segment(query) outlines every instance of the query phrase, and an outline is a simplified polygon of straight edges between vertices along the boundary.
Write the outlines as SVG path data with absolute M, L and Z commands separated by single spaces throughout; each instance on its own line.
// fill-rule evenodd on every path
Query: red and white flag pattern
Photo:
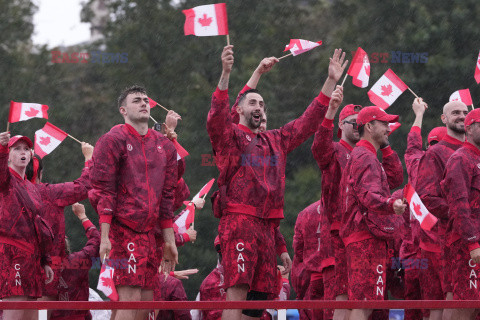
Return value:
M 182 11 L 186 17 L 184 28 L 185 35 L 207 36 L 228 35 L 228 27 L 226 7 L 226 3 L 219 3 L 217 4 L 212 4 L 199 6 Z
M 314 42 L 306 40 L 300 39 L 291 39 L 289 44 L 286 47 L 284 51 L 286 51 L 290 50 L 290 51 L 293 55 L 294 56 L 301 54 L 321 45 L 323 41 Z
M 480 84 L 480 51 L 479 53 L 479 57 L 478 55 L 475 71 L 474 76 L 477 83 L 478 84 Z
M 26 103 L 10 101 L 10 107 L 9 118 L 8 122 L 11 123 L 28 120 L 34 118 L 43 118 L 48 119 L 47 111 L 49 107 L 45 105 L 34 103 Z
M 450 96 L 449 101 L 460 101 L 467 105 L 472 105 L 473 103 L 469 89 L 464 89 L 456 91 Z
M 191 204 L 187 204 L 187 206 L 179 215 L 178 219 L 174 222 L 173 227 L 175 232 L 182 234 L 187 232 L 186 231 L 190 228 L 190 225 L 194 222 L 195 214 L 195 207 L 193 203 L 189 203 Z
M 177 161 L 183 158 L 184 158 L 190 154 L 180 145 L 176 139 L 175 140 L 174 138 L 173 143 L 177 152 Z
M 52 152 L 52 151 L 69 135 L 57 127 L 48 122 L 47 122 L 43 128 L 35 132 L 35 141 L 34 152 L 42 158 L 46 155 Z
M 391 69 L 388 69 L 386 73 L 372 86 L 368 93 L 369 98 L 371 102 L 383 109 L 387 109 L 408 87 Z
M 389 123 L 389 128 L 390 126 L 391 132 L 387 135 L 390 135 L 402 125 L 398 122 L 393 122 L 395 123 Z
M 158 106 L 158 103 L 149 97 L 148 96 L 149 102 L 149 103 L 150 108 L 154 108 L 157 104 Z
M 193 197 L 193 200 L 199 199 L 199 198 L 204 196 L 204 195 L 208 194 L 208 193 L 212 187 L 215 180 L 214 178 L 213 178 L 203 186 L 199 192 Z
M 418 194 L 410 184 L 407 184 L 404 189 L 404 196 L 409 204 L 410 212 L 413 217 L 419 221 L 421 228 L 428 231 L 436 224 L 438 219 L 435 216 L 429 212 L 422 202 Z
M 109 266 L 105 261 L 102 265 L 101 270 L 99 275 L 97 289 L 102 292 L 112 301 L 118 301 L 119 297 L 115 287 L 113 279 L 114 271 L 113 267 Z
M 359 47 L 356 52 L 354 56 L 351 64 L 347 72 L 348 75 L 352 76 L 352 83 L 356 86 L 362 88 L 368 87 L 369 82 L 370 72 L 370 66 L 369 59 L 367 53 L 363 49 Z

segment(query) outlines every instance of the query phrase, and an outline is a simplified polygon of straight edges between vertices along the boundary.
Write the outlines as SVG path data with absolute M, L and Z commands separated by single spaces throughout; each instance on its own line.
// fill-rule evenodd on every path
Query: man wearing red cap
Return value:
M 425 153 L 422 146 L 423 145 L 421 131 L 424 113 L 429 106 L 420 98 L 415 98 L 412 107 L 415 115 L 415 119 L 407 138 L 407 148 L 404 157 L 409 181 L 414 187 L 417 178 L 418 166 Z M 400 258 L 403 261 L 407 259 L 420 259 L 419 235 L 420 231 L 420 225 L 415 218 L 411 217 L 405 221 L 406 231 L 402 238 L 402 242 L 400 250 Z M 421 300 L 421 289 L 418 268 L 406 268 L 404 277 L 405 281 L 404 296 L 406 300 Z M 437 127 L 429 132 L 427 148 L 441 141 L 445 135 L 447 130 L 446 127 Z M 421 310 L 415 309 L 405 309 L 405 320 L 412 320 L 422 318 Z
M 160 262 L 156 257 L 154 229 L 156 225 L 160 225 L 165 243 L 163 250 L 162 270 L 167 273 L 173 270 L 178 258 L 172 225 L 174 196 L 177 183 L 177 153 L 172 142 L 159 132 L 148 128 L 150 113 L 149 100 L 144 87 L 134 86 L 124 90 L 118 98 L 118 108 L 125 120 L 125 124 L 115 126 L 98 140 L 93 157 L 94 165 L 90 176 L 92 188 L 89 193 L 90 201 L 98 212 L 101 231 L 100 259 L 107 258 L 117 260 L 128 259 L 128 269 L 115 269 L 114 282 L 121 301 L 153 300 L 153 276 L 157 273 Z M 114 319 L 144 318 L 149 310 L 118 310 Z
M 220 197 L 225 203 L 219 226 L 219 232 L 223 256 L 223 265 L 225 269 L 225 284 L 227 288 L 227 300 L 246 300 L 248 291 L 252 293 L 251 298 L 257 300 L 265 300 L 275 287 L 276 274 L 275 251 L 275 230 L 283 216 L 286 156 L 314 133 L 318 123 L 322 120 L 332 92 L 346 65 L 341 50 L 336 50 L 329 67 L 329 76 L 324 85 L 321 92 L 301 117 L 276 130 L 271 130 L 256 134 L 252 131 L 260 127 L 262 115 L 265 109 L 265 104 L 261 95 L 255 92 L 248 92 L 239 100 L 237 111 L 240 116 L 239 126 L 233 124 L 228 105 L 228 83 L 233 63 L 233 46 L 225 46 L 222 55 L 223 72 L 217 89 L 213 95 L 212 106 L 207 119 L 207 129 L 214 149 L 218 156 L 228 157 L 230 164 L 218 166 L 221 170 L 217 184 L 225 186 L 224 195 Z M 241 310 L 225 310 L 222 318 L 235 320 L 241 318 Z M 263 310 L 243 311 L 247 316 L 259 318 Z M 248 156 L 260 160 L 261 164 L 241 160 Z
M 420 161 L 418 168 L 418 175 L 415 187 L 422 201 L 428 210 L 440 220 L 430 231 L 420 230 L 420 236 L 421 259 L 428 259 L 429 263 L 428 268 L 420 270 L 420 282 L 422 290 L 422 298 L 426 300 L 436 300 L 451 299 L 452 287 L 449 266 L 452 259 L 449 255 L 448 245 L 444 246 L 449 240 L 445 233 L 449 217 L 447 203 L 441 192 L 440 183 L 443 177 L 445 166 L 451 155 L 462 146 L 465 138 L 465 130 L 464 121 L 468 111 L 467 105 L 460 101 L 453 101 L 446 104 L 443 109 L 442 120 L 446 125 L 447 134 L 440 142 L 428 149 Z M 430 320 L 442 319 L 443 310 L 430 310 Z
M 398 116 L 388 114 L 381 108 L 375 106 L 363 108 L 356 119 L 360 140 L 352 151 L 342 175 L 341 186 L 341 210 L 343 215 L 340 235 L 345 245 L 346 250 L 348 277 L 348 296 L 350 300 L 383 300 L 385 291 L 387 249 L 385 232 L 391 229 L 393 235 L 400 232 L 397 228 L 403 221 L 402 217 L 394 216 L 403 214 L 406 207 L 402 200 L 391 198 L 390 189 L 398 186 L 402 183 L 403 175 L 392 176 L 382 165 L 377 158 L 377 151 L 388 144 L 388 136 L 391 131 L 389 123 L 398 122 Z M 373 310 L 354 309 L 351 313 L 350 319 L 368 319 Z M 388 216 L 392 217 L 384 225 L 380 223 Z M 387 159 L 392 154 L 384 153 L 382 158 Z
M 452 254 L 450 262 L 453 262 L 452 270 L 453 300 L 480 300 L 480 289 L 477 278 L 480 270 L 480 109 L 474 109 L 465 118 L 466 141 L 447 161 L 444 178 L 441 183 L 442 191 L 449 208 L 449 222 L 447 231 L 448 239 Z M 478 309 L 454 309 L 452 313 L 453 318 L 463 320 L 473 319 L 479 313 Z
M 53 272 L 50 266 L 51 262 L 48 254 L 53 238 L 50 227 L 45 225 L 41 218 L 44 208 L 40 194 L 35 185 L 25 179 L 25 170 L 31 158 L 33 144 L 29 138 L 24 136 L 15 136 L 11 138 L 9 132 L 2 132 L 0 136 L 0 193 L 2 205 L 0 212 L 0 248 L 1 264 L 0 299 L 7 301 L 31 301 L 41 297 L 43 280 L 41 269 L 44 269 L 49 284 L 53 279 Z M 3 319 L 33 319 L 37 310 L 4 310 Z

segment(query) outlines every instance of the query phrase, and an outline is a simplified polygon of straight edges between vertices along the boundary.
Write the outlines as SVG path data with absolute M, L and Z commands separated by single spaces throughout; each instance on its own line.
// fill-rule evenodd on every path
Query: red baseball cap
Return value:
M 363 108 L 359 113 L 356 121 L 359 126 L 365 125 L 365 124 L 375 120 L 388 122 L 390 123 L 397 122 L 399 118 L 399 116 L 398 115 L 394 115 L 388 114 L 381 108 L 377 106 L 370 106 Z
M 474 123 L 479 122 L 480 122 L 480 109 L 474 109 L 468 113 L 464 121 L 464 123 L 465 127 L 469 126 Z
M 428 135 L 428 144 L 431 144 L 432 141 L 436 141 L 438 142 L 442 140 L 447 133 L 447 129 L 444 125 L 443 127 L 437 127 L 431 130 L 429 134 Z
M 339 121 L 343 121 L 346 117 L 353 115 L 358 114 L 363 107 L 361 105 L 357 105 L 349 104 L 347 106 L 346 104 L 340 113 L 339 117 Z M 340 138 L 342 133 L 341 129 L 339 128 L 337 133 L 337 137 Z
M 12 137 L 11 137 L 8 144 L 8 148 L 12 147 L 14 144 L 21 140 L 27 143 L 27 145 L 31 148 L 33 147 L 33 143 L 32 142 L 28 137 L 19 135 L 17 135 Z

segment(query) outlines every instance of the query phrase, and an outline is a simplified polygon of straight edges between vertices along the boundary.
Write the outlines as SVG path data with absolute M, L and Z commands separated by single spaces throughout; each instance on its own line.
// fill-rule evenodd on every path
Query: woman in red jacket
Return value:
M 39 216 L 42 209 L 42 203 L 40 195 L 35 186 L 29 181 L 25 179 L 25 169 L 31 158 L 33 145 L 30 139 L 24 136 L 15 136 L 11 138 L 8 132 L 0 133 L 0 221 L 0 248 L 2 281 L 0 283 L 0 298 L 4 301 L 17 301 L 34 300 L 41 296 L 41 283 L 42 279 L 41 266 L 43 267 L 49 283 L 53 278 L 53 272 L 49 265 L 49 260 L 45 253 L 47 249 L 43 230 L 49 230 L 48 225 L 41 226 L 42 222 Z M 3 319 L 36 319 L 36 310 L 4 310 Z

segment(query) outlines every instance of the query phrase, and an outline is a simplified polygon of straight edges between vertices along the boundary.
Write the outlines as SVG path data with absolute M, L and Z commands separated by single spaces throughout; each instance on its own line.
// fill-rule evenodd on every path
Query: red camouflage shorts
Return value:
M 114 282 L 116 286 L 137 286 L 147 290 L 153 290 L 153 282 L 152 280 L 157 273 L 160 262 L 156 250 L 156 242 L 153 230 L 147 233 L 137 233 L 127 227 L 115 223 L 111 225 L 109 236 L 111 242 L 112 248 L 108 259 L 110 264 L 114 267 Z
M 422 294 L 422 298 L 425 300 L 444 300 L 445 298 L 444 292 L 442 288 L 443 272 L 443 263 L 441 257 L 441 253 L 434 252 L 428 251 L 421 249 L 420 254 L 422 261 L 427 261 L 428 263 L 427 267 L 423 269 L 420 269 L 419 277 Z
M 25 296 L 33 298 L 39 298 L 42 294 L 42 275 L 39 255 L 24 251 L 12 245 L 0 243 L 0 270 L 1 274 L 0 289 L 0 299 L 12 296 Z
M 347 267 L 346 252 L 344 244 L 337 231 L 336 233 L 332 233 L 331 242 L 333 247 L 335 258 L 335 282 L 332 289 L 334 292 L 336 297 L 340 295 L 347 294 L 348 286 L 348 276 Z
M 479 282 L 477 278 L 480 271 L 480 265 L 475 264 L 471 259 L 467 243 L 460 239 L 453 243 L 451 247 L 451 252 L 454 253 L 452 263 L 453 295 L 453 300 L 480 300 L 480 291 Z
M 384 300 L 386 284 L 386 267 L 387 251 L 386 242 L 382 240 L 372 238 L 348 244 L 346 248 L 347 265 L 348 273 L 348 292 L 349 300 Z
M 335 291 L 336 278 L 335 274 L 335 270 L 334 266 L 328 266 L 322 270 L 323 277 L 324 293 L 324 300 L 337 300 L 335 299 L 337 295 Z M 323 319 L 325 320 L 329 320 L 333 319 L 333 317 L 334 309 L 325 309 L 324 312 Z
M 451 246 L 443 246 L 442 249 L 442 260 L 444 263 L 442 278 L 442 289 L 445 296 L 449 292 L 453 292 L 452 276 L 454 265 L 454 264 L 450 262 L 454 261 L 456 261 L 451 258 L 455 254 L 452 250 Z
M 267 219 L 263 219 L 248 215 L 240 214 L 227 214 L 222 217 L 218 228 L 222 255 L 222 263 L 224 270 L 225 287 L 228 288 L 240 284 L 247 284 L 251 290 L 262 292 L 275 294 L 275 290 L 277 282 L 276 254 L 275 247 L 275 224 Z

